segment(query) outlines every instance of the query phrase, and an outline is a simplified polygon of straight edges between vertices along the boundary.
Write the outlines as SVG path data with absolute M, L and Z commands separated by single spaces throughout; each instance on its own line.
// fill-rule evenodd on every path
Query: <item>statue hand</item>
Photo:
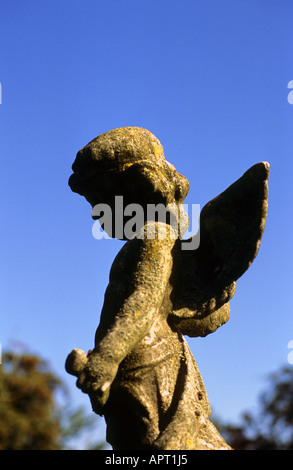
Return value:
M 70 374 L 75 375 L 78 379 L 76 384 L 83 392 L 88 394 L 92 403 L 93 411 L 99 414 L 103 414 L 102 409 L 108 399 L 111 385 L 118 371 L 118 365 L 104 359 L 95 351 L 89 351 L 88 357 L 83 350 L 74 349 L 69 355 L 66 361 L 66 369 Z

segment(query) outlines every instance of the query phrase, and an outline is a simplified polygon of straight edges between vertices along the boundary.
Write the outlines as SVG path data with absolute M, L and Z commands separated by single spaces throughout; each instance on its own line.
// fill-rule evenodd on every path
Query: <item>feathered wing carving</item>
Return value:
M 184 334 L 192 337 L 209 335 L 229 319 L 229 301 L 234 295 L 237 281 L 249 267 L 258 252 L 265 225 L 267 210 L 269 166 L 268 162 L 261 162 L 250 168 L 245 174 L 222 193 L 208 203 L 202 210 L 200 216 L 200 244 L 197 250 L 183 250 L 181 244 L 188 241 L 178 241 L 174 249 L 174 277 L 171 281 L 173 288 L 171 298 L 173 306 L 173 311 L 169 316 L 170 323 L 175 325 Z

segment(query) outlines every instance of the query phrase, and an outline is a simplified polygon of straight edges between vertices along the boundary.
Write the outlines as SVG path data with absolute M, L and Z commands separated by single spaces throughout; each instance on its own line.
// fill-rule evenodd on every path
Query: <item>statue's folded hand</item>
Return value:
M 95 351 L 89 351 L 87 357 L 84 351 L 78 349 L 74 349 L 67 358 L 66 363 L 66 369 L 70 374 L 74 375 L 78 378 L 76 384 L 83 392 L 88 394 L 90 398 L 94 413 L 103 414 L 102 409 L 108 399 L 110 391 L 111 385 L 117 373 L 119 364 L 116 364 L 101 357 L 101 355 Z

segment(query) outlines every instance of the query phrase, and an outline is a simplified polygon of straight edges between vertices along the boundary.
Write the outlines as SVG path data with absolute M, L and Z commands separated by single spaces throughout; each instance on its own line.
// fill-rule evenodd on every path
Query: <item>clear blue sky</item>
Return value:
M 49 361 L 53 369 L 70 387 L 75 400 L 89 406 L 88 399 L 75 389 L 74 380 L 64 372 L 64 360 L 74 346 L 87 350 L 92 347 L 111 264 L 122 243 L 116 240 L 95 240 L 92 235 L 91 207 L 83 198 L 71 192 L 67 184 L 76 152 L 100 133 L 122 126 L 139 126 L 151 130 L 164 145 L 166 158 L 190 180 L 191 188 L 186 202 L 203 205 L 237 179 L 253 164 L 266 159 L 271 166 L 268 219 L 259 254 L 249 271 L 239 280 L 235 297 L 231 302 L 231 317 L 228 323 L 205 339 L 187 339 L 201 371 L 214 412 L 223 419 L 235 420 L 244 409 L 253 409 L 267 374 L 287 364 L 288 342 L 293 339 L 292 287 L 292 206 L 293 106 L 288 101 L 288 82 L 293 79 L 293 3 L 289 0 L 135 0 L 2 0 L 0 7 L 0 81 L 2 85 L 2 103 L 0 107 L 1 202 L 1 306 L 0 341 L 4 350 L 19 341 Z

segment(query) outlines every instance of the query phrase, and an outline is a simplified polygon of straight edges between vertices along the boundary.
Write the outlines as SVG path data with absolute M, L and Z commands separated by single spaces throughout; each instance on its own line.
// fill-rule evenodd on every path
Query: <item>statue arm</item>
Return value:
M 79 368 L 75 365 L 80 364 L 78 373 L 74 374 L 78 376 L 77 386 L 90 396 L 94 411 L 100 413 L 109 396 L 110 387 L 117 373 L 119 365 L 129 352 L 140 342 L 150 329 L 159 312 L 172 267 L 172 256 L 171 251 L 175 240 L 142 240 L 137 265 L 132 275 L 134 290 L 125 300 L 117 312 L 111 312 L 111 300 L 108 306 L 106 298 L 102 313 L 106 319 L 108 311 L 112 321 L 107 320 L 106 327 L 101 322 L 97 331 L 95 348 L 86 357 L 84 352 L 82 357 L 79 351 L 71 353 L 71 358 L 68 362 L 68 372 L 74 373 L 74 368 Z M 108 288 L 111 295 L 111 282 Z
M 106 332 L 101 320 L 101 327 L 97 329 L 95 351 L 106 361 L 110 361 L 119 364 L 125 357 L 143 338 L 148 332 L 158 314 L 163 298 L 172 267 L 172 259 L 171 250 L 175 240 L 144 240 L 138 258 L 137 266 L 132 274 L 133 291 L 124 301 L 122 305 L 117 312 L 109 312 L 112 318 L 111 324 L 107 323 L 107 327 Z M 107 318 L 108 311 L 111 307 L 111 301 L 108 307 L 106 299 L 103 309 L 103 315 Z M 109 296 L 111 299 L 111 283 L 109 289 Z

